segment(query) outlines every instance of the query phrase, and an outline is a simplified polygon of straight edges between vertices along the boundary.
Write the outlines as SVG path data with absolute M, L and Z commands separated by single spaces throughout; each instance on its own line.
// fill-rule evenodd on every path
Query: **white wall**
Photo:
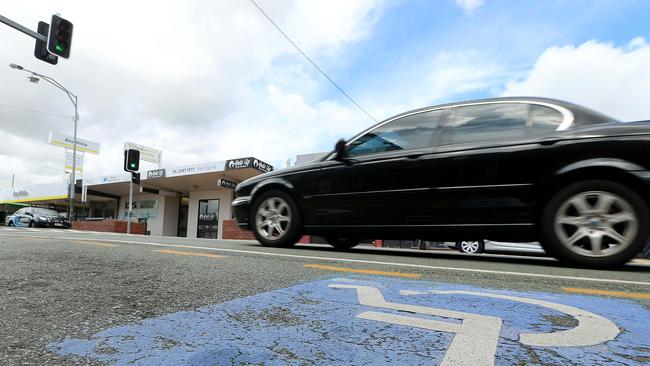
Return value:
M 223 224 L 223 220 L 227 220 L 231 218 L 231 204 L 233 191 L 230 189 L 223 188 L 212 190 L 190 192 L 189 196 L 188 219 L 187 238 L 197 238 L 198 210 L 199 200 L 206 199 L 219 199 L 219 213 L 218 238 L 222 239 Z

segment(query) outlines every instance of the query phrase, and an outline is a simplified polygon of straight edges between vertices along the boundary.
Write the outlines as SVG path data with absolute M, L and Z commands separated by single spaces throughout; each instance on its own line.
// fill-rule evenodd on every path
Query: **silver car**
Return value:
M 526 254 L 541 255 L 546 254 L 538 242 L 513 243 L 511 242 L 501 242 L 486 240 L 470 240 L 468 241 L 459 241 L 455 243 L 450 243 L 449 247 L 453 247 L 462 253 L 474 254 L 485 253 L 509 253 Z

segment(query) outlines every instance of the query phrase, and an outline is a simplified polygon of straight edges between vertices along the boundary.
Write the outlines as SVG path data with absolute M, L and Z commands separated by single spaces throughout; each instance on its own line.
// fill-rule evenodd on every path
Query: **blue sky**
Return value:
M 139 1 L 115 0 L 110 3 L 38 0 L 4 4 L 2 14 L 29 27 L 57 12 L 76 24 L 71 57 L 52 67 L 33 58 L 33 40 L 7 27 L 0 27 L 0 65 L 14 63 L 54 77 L 80 96 L 79 137 L 102 143 L 101 155 L 86 158 L 84 175 L 90 178 L 119 173 L 125 140 L 163 150 L 164 165 L 170 167 L 253 155 L 280 168 L 300 154 L 331 150 L 336 139 L 350 137 L 374 123 L 327 82 L 265 19 L 249 1 L 215 0 L 147 0 Z M 360 104 L 379 120 L 410 109 L 444 102 L 507 95 L 534 95 L 569 100 L 623 120 L 650 119 L 650 22 L 650 1 L 614 0 L 513 1 L 497 0 L 256 0 L 284 31 Z M 71 116 L 70 103 L 54 88 L 26 83 L 24 75 L 4 67 L 0 71 L 0 104 L 23 109 L 0 107 L 0 131 L 5 136 L 0 151 L 0 188 L 8 185 L 13 172 L 22 183 L 48 183 L 62 180 L 63 151 L 46 143 L 49 130 L 72 135 L 71 123 L 62 117 L 23 111 L 29 109 Z M 112 27 L 117 18 L 121 27 Z
M 650 25 L 645 15 L 650 14 L 650 1 L 612 0 L 597 1 L 589 0 L 543 1 L 487 1 L 472 13 L 467 13 L 453 1 L 433 1 L 416 0 L 389 3 L 372 30 L 371 35 L 366 39 L 348 47 L 340 58 L 334 59 L 322 58 L 322 65 L 332 77 L 364 105 L 372 105 L 374 96 L 396 84 L 400 85 L 402 93 L 408 93 L 408 84 L 400 83 L 397 79 L 414 76 L 408 70 L 436 73 L 426 68 L 425 61 L 442 52 L 454 53 L 471 52 L 473 57 L 478 63 L 497 64 L 506 72 L 516 77 L 525 77 L 543 51 L 552 46 L 578 45 L 591 40 L 610 42 L 618 46 L 626 44 L 636 37 L 650 38 Z M 457 95 L 451 94 L 429 100 L 432 104 L 462 99 L 490 97 L 503 85 L 490 85 L 485 88 Z M 330 98 L 346 102 L 334 88 L 328 87 L 323 78 L 323 89 L 313 98 Z M 320 77 L 311 70 L 315 79 Z M 417 76 L 411 82 L 418 83 Z

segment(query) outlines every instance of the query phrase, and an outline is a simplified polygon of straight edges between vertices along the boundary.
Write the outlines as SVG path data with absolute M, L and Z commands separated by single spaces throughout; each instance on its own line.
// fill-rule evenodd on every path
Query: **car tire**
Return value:
M 13 222 L 13 220 L 11 221 L 9 221 L 8 224 L 9 227 L 14 227 L 15 226 Z
M 603 268 L 623 265 L 639 253 L 650 233 L 647 223 L 650 222 L 650 218 L 646 201 L 636 192 L 624 185 L 606 180 L 586 180 L 569 185 L 555 194 L 543 210 L 540 224 L 542 239 L 541 243 L 545 250 L 561 261 L 580 266 Z
M 34 221 L 30 221 L 28 225 L 29 229 L 30 228 L 34 227 L 35 224 Z
M 474 241 L 460 241 L 456 242 L 456 247 L 461 253 L 472 254 L 479 254 L 484 252 L 485 248 L 485 244 L 483 240 L 476 240 Z
M 359 244 L 361 240 L 347 237 L 325 237 L 326 242 L 331 245 L 335 248 L 339 250 L 348 250 Z
M 292 246 L 300 239 L 302 228 L 302 219 L 301 214 L 293 198 L 286 192 L 279 190 L 271 190 L 261 194 L 258 198 L 256 198 L 252 207 L 250 218 L 250 226 L 256 238 L 263 246 L 282 247 L 288 247 Z

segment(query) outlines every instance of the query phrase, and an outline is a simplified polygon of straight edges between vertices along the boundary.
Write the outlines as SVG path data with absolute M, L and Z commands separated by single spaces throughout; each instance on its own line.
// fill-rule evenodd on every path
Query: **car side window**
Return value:
M 563 121 L 563 117 L 561 113 L 555 109 L 545 106 L 532 104 L 530 107 L 530 125 L 529 130 L 531 134 L 536 135 L 556 131 Z
M 448 122 L 443 128 L 441 144 L 450 144 L 490 140 L 516 139 L 524 137 L 526 133 L 526 126 L 528 118 L 528 105 L 523 103 L 497 103 L 493 104 L 472 105 L 454 108 Z
M 352 142 L 348 148 L 348 155 L 352 157 L 395 150 L 416 149 L 431 146 L 433 145 L 434 136 L 439 125 L 443 123 L 443 119 L 446 114 L 446 110 L 433 110 L 435 111 L 424 112 L 406 116 L 378 127 L 370 131 Z

